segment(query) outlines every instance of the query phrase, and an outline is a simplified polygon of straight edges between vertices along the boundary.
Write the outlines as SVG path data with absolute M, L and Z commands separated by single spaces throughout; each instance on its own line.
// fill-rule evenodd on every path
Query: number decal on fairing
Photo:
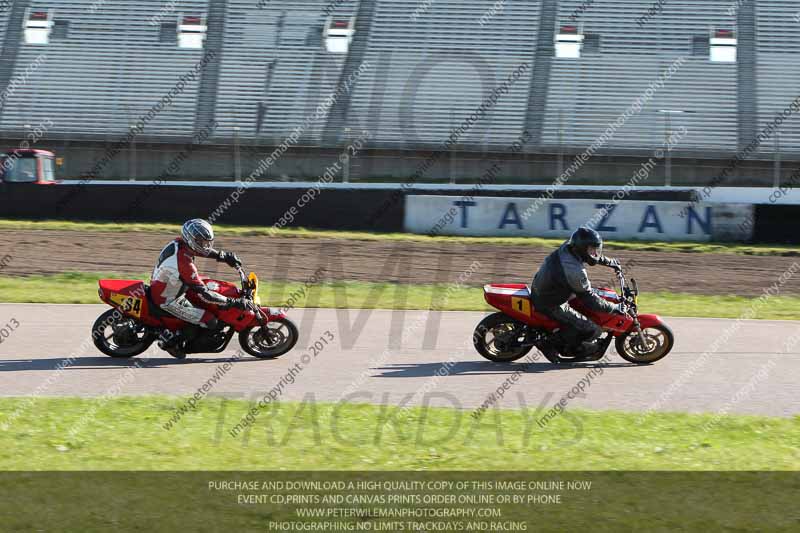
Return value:
M 529 298 L 517 297 L 512 297 L 511 299 L 512 307 L 514 310 L 531 317 L 531 306 Z
M 119 306 L 122 311 L 138 318 L 141 316 L 141 311 L 142 299 L 122 294 L 114 293 L 109 297 L 113 303 Z

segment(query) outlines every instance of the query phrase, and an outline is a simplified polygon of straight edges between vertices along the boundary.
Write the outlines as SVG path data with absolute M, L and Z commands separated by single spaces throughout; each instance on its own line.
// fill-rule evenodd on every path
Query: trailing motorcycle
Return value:
M 189 340 L 186 346 L 186 353 L 220 353 L 226 349 L 233 336 L 238 332 L 240 345 L 245 352 L 257 358 L 268 359 L 279 357 L 293 348 L 299 338 L 297 327 L 285 314 L 260 305 L 258 294 L 258 277 L 252 272 L 248 277 L 242 268 L 237 267 L 241 282 L 241 289 L 232 283 L 208 278 L 202 278 L 209 289 L 230 298 L 244 298 L 248 304 L 246 309 L 224 308 L 210 305 L 209 309 L 225 326 L 219 330 L 201 329 L 200 333 Z M 106 355 L 117 358 L 130 358 L 145 352 L 156 339 L 169 339 L 174 333 L 187 327 L 188 323 L 162 310 L 151 298 L 149 286 L 139 280 L 117 280 L 105 279 L 99 281 L 99 298 L 113 308 L 101 314 L 92 327 L 92 336 L 95 346 Z
M 549 359 L 556 364 L 601 359 L 613 340 L 618 354 L 627 361 L 638 364 L 649 364 L 664 358 L 674 346 L 674 334 L 658 315 L 638 313 L 638 285 L 633 278 L 628 286 L 621 268 L 615 268 L 620 287 L 619 293 L 608 287 L 594 289 L 599 296 L 615 304 L 622 303 L 626 314 L 597 312 L 588 308 L 576 297 L 567 302 L 571 307 L 601 327 L 605 334 L 598 339 L 596 352 L 579 358 L 569 354 L 570 348 L 557 333 L 562 325 L 533 309 L 529 287 L 524 284 L 493 284 L 484 286 L 485 301 L 500 311 L 484 318 L 477 327 L 473 335 L 473 342 L 476 349 L 483 357 L 495 362 L 510 362 L 522 358 L 534 348 L 553 347 L 558 351 L 558 356 Z

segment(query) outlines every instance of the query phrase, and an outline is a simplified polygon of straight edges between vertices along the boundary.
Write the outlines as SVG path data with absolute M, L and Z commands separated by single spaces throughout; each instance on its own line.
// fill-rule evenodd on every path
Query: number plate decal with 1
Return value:
M 524 297 L 511 297 L 512 308 L 515 310 L 528 316 L 531 316 L 531 304 L 529 299 Z

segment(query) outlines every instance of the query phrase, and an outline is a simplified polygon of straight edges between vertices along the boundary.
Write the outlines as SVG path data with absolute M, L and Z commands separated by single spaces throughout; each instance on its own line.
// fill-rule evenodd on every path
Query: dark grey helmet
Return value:
M 183 225 L 181 233 L 184 240 L 191 250 L 200 255 L 207 256 L 213 248 L 214 232 L 210 223 L 202 219 L 193 219 L 188 221 Z
M 592 266 L 596 265 L 602 255 L 603 241 L 599 233 L 593 229 L 586 226 L 582 226 L 575 231 L 569 240 L 568 244 L 575 255 L 579 257 L 584 262 Z

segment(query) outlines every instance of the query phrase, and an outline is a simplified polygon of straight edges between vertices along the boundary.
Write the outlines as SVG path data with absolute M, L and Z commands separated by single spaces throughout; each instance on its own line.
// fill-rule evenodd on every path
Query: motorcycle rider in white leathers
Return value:
M 213 250 L 214 233 L 212 227 L 207 221 L 200 219 L 191 219 L 183 225 L 180 237 L 170 242 L 161 252 L 151 277 L 150 294 L 153 301 L 167 312 L 193 325 L 213 329 L 224 327 L 213 314 L 201 304 L 214 305 L 224 308 L 236 307 L 242 309 L 246 308 L 246 302 L 242 299 L 229 298 L 210 290 L 201 279 L 194 261 L 195 256 L 211 258 L 235 268 L 240 266 L 241 262 L 235 253 Z M 187 339 L 185 332 L 179 332 L 171 338 L 158 344 L 175 357 L 181 359 L 185 357 L 183 346 Z M 190 292 L 197 296 L 201 306 L 197 306 L 186 297 Z

